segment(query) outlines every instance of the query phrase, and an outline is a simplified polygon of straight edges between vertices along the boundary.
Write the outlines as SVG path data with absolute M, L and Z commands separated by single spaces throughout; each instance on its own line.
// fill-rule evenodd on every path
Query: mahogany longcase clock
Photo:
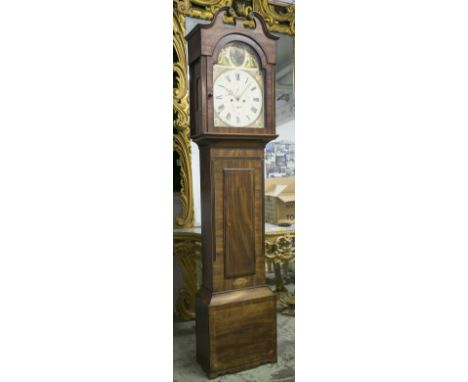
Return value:
M 234 25 L 227 25 L 222 21 L 230 8 L 224 7 L 217 12 L 211 25 L 199 25 L 187 36 L 190 71 L 190 105 L 191 137 L 200 147 L 202 230 L 202 286 L 196 297 L 196 339 L 197 359 L 210 378 L 226 372 L 234 372 L 269 362 L 277 362 L 276 298 L 265 282 L 264 234 L 264 150 L 266 143 L 275 138 L 275 85 L 276 37 L 267 30 L 265 23 L 259 14 L 253 13 L 249 16 L 255 25 L 253 30 L 244 26 L 245 19 L 234 17 Z

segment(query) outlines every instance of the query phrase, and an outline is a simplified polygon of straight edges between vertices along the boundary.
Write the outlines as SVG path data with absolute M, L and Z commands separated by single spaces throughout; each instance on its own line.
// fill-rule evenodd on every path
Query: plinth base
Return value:
M 210 379 L 222 374 L 235 372 L 248 369 L 264 363 L 273 363 L 277 361 L 276 297 L 267 286 L 258 287 L 220 293 L 215 294 L 203 288 L 196 295 L 196 332 L 197 360 L 205 371 Z

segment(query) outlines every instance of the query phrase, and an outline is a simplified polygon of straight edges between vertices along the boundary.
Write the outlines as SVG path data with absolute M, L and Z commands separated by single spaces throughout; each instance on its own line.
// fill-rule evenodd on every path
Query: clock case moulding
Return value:
M 188 61 L 190 68 L 190 78 L 200 78 L 200 81 L 191 81 L 190 91 L 190 115 L 191 139 L 196 142 L 209 138 L 215 138 L 221 134 L 224 139 L 237 138 L 263 140 L 267 142 L 276 138 L 275 129 L 275 88 L 276 42 L 279 38 L 269 32 L 263 18 L 257 12 L 252 12 L 255 23 L 255 29 L 243 27 L 244 18 L 233 17 L 234 25 L 223 23 L 223 17 L 230 7 L 223 7 L 218 10 L 211 24 L 198 24 L 186 37 L 188 44 Z M 220 51 L 226 44 L 234 41 L 244 43 L 251 46 L 258 55 L 264 80 L 264 128 L 228 127 L 215 126 L 213 116 L 213 67 Z M 200 103 L 200 98 L 208 101 Z

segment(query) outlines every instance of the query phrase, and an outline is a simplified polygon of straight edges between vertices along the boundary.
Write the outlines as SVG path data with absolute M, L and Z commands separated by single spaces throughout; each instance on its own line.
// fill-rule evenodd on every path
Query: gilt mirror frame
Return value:
M 192 172 L 188 85 L 188 67 L 185 37 L 186 33 L 186 17 L 190 17 L 205 20 L 211 20 L 218 9 L 227 6 L 232 7 L 238 16 L 245 17 L 254 11 L 260 14 L 264 19 L 270 32 L 280 33 L 295 36 L 295 4 L 280 0 L 173 0 L 173 146 L 174 160 L 177 159 L 180 170 L 173 179 L 180 184 L 177 194 L 181 204 L 181 211 L 175 216 L 175 226 L 189 228 L 194 226 L 194 196 Z

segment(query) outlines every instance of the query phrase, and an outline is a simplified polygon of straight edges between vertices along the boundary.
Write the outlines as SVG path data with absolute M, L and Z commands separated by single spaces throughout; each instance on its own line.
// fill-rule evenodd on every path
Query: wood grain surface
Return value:
M 250 275 L 255 273 L 255 254 L 254 231 L 254 216 L 255 212 L 254 193 L 254 169 L 250 168 L 223 168 L 224 186 L 224 235 L 225 277 L 228 278 Z

